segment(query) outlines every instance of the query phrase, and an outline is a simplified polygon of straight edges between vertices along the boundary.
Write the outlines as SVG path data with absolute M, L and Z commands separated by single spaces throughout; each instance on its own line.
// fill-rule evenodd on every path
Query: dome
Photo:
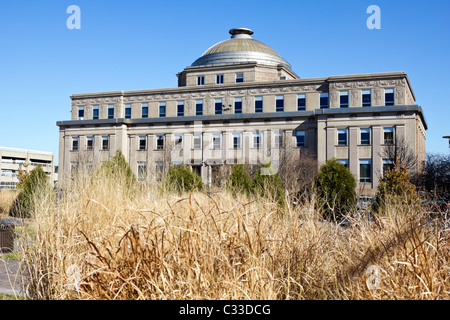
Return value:
M 252 38 L 253 31 L 246 28 L 238 28 L 229 30 L 232 38 L 218 43 L 209 48 L 203 55 L 192 64 L 192 66 L 218 66 L 254 62 L 264 65 L 276 66 L 281 65 L 291 70 L 290 64 L 285 60 L 273 49 L 269 46 Z

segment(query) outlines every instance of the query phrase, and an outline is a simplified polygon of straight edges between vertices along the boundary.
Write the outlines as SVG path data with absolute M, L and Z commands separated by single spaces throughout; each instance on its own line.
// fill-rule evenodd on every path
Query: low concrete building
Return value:
M 329 159 L 335 158 L 345 164 L 354 175 L 362 194 L 374 194 L 385 166 L 390 164 L 393 159 L 387 159 L 385 150 L 396 146 L 400 140 L 416 155 L 418 165 L 425 160 L 425 134 L 427 126 L 421 107 L 415 104 L 416 98 L 406 72 L 393 72 L 336 76 L 302 79 L 291 70 L 291 65 L 269 46 L 252 38 L 253 31 L 243 28 L 229 30 L 232 38 L 213 45 L 197 60 L 178 74 L 178 87 L 160 89 L 73 94 L 71 120 L 56 122 L 60 129 L 59 172 L 62 181 L 67 180 L 74 168 L 83 163 L 88 167 L 96 166 L 113 156 L 116 150 L 121 150 L 134 171 L 141 180 L 159 179 L 166 164 L 186 164 L 201 175 L 207 186 L 214 180 L 214 167 L 224 164 L 243 163 L 256 164 L 271 161 L 276 167 L 281 149 L 287 148 L 297 155 L 307 152 L 317 158 L 319 166 Z
M 38 166 L 41 166 L 51 182 L 52 184 L 56 183 L 56 178 L 54 164 L 54 155 L 49 152 L 4 147 L 0 147 L 0 190 L 9 189 L 16 189 L 16 187 L 19 182 L 18 176 L 19 170 L 23 170 L 29 172 Z

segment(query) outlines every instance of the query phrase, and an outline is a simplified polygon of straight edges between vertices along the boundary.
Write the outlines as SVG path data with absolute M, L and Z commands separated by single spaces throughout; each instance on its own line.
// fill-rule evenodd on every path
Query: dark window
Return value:
M 241 114 L 242 112 L 242 98 L 236 98 L 234 99 L 235 109 L 235 114 Z
M 260 134 L 259 132 L 255 132 L 253 136 L 254 138 L 253 143 L 254 141 L 253 146 L 255 148 L 259 148 L 260 146 Z
M 83 120 L 84 118 L 84 106 L 80 106 L 79 108 L 78 106 L 78 118 L 79 120 Z
M 360 162 L 360 182 L 366 183 L 370 183 L 372 179 L 371 178 L 371 160 L 369 159 L 361 159 Z
M 371 142 L 370 135 L 370 128 L 362 128 L 361 130 L 360 128 L 361 138 L 361 145 L 370 145 L 370 140 Z
M 257 97 L 255 97 L 255 113 L 262 113 L 263 111 L 263 97 L 261 96 Z
M 196 114 L 197 116 L 202 115 L 203 115 L 203 100 L 197 100 L 196 103 Z
M 385 144 L 389 145 L 394 144 L 394 128 L 384 128 L 383 132 L 384 144 Z
M 125 104 L 125 117 L 126 119 L 130 119 L 131 117 L 131 104 L 127 104 L 126 106 Z
M 93 148 L 93 142 L 94 138 L 91 136 L 92 137 L 87 137 L 87 150 L 92 150 Z
M 244 82 L 244 74 L 242 73 L 236 73 L 236 83 L 240 83 Z
M 371 107 L 372 103 L 371 102 L 371 90 L 362 90 L 362 106 L 365 107 Z
M 148 118 L 149 112 L 148 114 L 149 110 L 148 107 L 148 103 L 142 103 L 142 118 Z
M 338 129 L 338 145 L 347 145 L 347 129 Z
M 240 148 L 241 134 L 233 134 L 233 147 L 234 149 L 238 149 Z
M 108 105 L 108 119 L 113 119 L 114 117 L 114 105 Z
M 182 143 L 183 137 L 182 135 L 176 135 L 175 138 L 175 148 L 180 149 L 182 147 Z
M 276 96 L 276 112 L 283 112 L 284 110 L 284 96 Z
M 74 137 L 73 139 L 72 137 L 72 150 L 76 151 L 77 149 L 78 151 L 78 145 L 79 139 L 78 137 Z
M 102 139 L 102 150 L 108 150 L 109 148 L 109 136 L 103 136 Z
M 177 104 L 177 116 L 182 117 L 180 116 L 184 116 L 184 101 L 178 101 Z
M 159 115 L 161 118 L 166 117 L 166 103 L 164 102 L 160 102 L 159 105 Z
M 162 134 L 161 136 L 157 136 L 157 150 L 163 150 L 164 148 L 164 137 Z
M 340 108 L 348 108 L 349 106 L 349 92 L 347 91 L 341 91 L 340 94 Z
M 222 99 L 215 99 L 215 114 L 217 115 L 221 115 L 222 113 Z
M 385 89 L 385 106 L 393 106 L 394 104 L 394 89 Z
M 338 159 L 337 161 L 343 165 L 348 169 L 348 160 L 346 159 Z
M 321 93 L 320 96 L 320 108 L 329 108 L 329 102 L 328 93 Z
M 139 150 L 146 150 L 146 143 L 147 141 L 146 136 L 140 136 L 139 139 Z
M 205 77 L 203 76 L 198 76 L 197 79 L 197 85 L 201 86 L 205 84 Z
M 297 105 L 298 111 L 302 111 L 306 110 L 306 94 L 298 94 L 297 99 Z
M 303 131 L 297 131 L 296 134 L 296 146 L 299 147 L 304 147 L 305 145 L 305 132 Z
M 222 74 L 218 75 L 216 75 L 216 84 L 223 84 L 224 82 L 224 75 Z
M 98 105 L 94 105 L 93 108 L 93 118 L 94 120 L 99 119 L 99 107 Z
M 393 163 L 392 159 L 383 159 L 383 176 L 388 170 L 392 170 L 394 166 Z

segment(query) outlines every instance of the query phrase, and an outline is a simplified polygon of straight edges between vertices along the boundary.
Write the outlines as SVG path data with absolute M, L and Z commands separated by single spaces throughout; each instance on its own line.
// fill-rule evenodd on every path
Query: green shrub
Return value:
M 201 177 L 197 174 L 193 172 L 189 167 L 184 165 L 182 166 L 172 166 L 167 173 L 165 180 L 164 185 L 168 191 L 173 192 L 180 194 L 184 192 L 188 192 L 192 191 L 197 188 L 199 190 L 203 190 L 204 188 L 203 182 Z
M 43 170 L 41 166 L 36 166 L 27 176 L 20 188 L 19 193 L 17 197 L 14 201 L 9 212 L 9 215 L 14 217 L 21 218 L 28 218 L 32 217 L 37 202 L 52 191 L 52 188 L 50 184 L 49 179 Z
M 274 200 L 283 207 L 285 203 L 285 192 L 283 186 L 283 182 L 273 167 L 269 164 L 262 164 L 258 170 L 256 171 L 252 186 L 252 190 L 253 194 L 263 197 L 268 197 Z
M 251 193 L 252 185 L 252 181 L 246 170 L 245 166 L 243 164 L 235 165 L 231 174 L 227 181 L 226 188 L 228 190 L 234 194 L 242 193 L 248 195 Z
M 317 176 L 314 181 L 314 186 L 319 199 L 318 203 L 323 210 L 324 218 L 329 219 L 331 218 L 339 220 L 356 204 L 356 194 L 355 190 L 356 186 L 356 182 L 353 176 L 347 168 L 336 160 L 332 159 L 322 165 Z

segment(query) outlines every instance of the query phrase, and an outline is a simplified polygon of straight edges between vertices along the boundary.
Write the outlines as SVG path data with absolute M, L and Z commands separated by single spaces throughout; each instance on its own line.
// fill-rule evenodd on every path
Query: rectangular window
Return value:
M 349 106 L 349 92 L 347 91 L 341 91 L 339 92 L 340 96 L 340 108 L 348 108 Z
M 148 118 L 149 112 L 149 110 L 148 103 L 142 103 L 142 118 Z
M 240 83 L 244 82 L 244 74 L 242 73 L 236 73 L 236 83 Z
M 183 138 L 183 136 L 181 135 L 176 135 L 175 138 L 175 148 L 180 149 L 182 148 Z
M 238 97 L 240 98 L 235 98 L 234 100 L 235 114 L 242 114 L 242 98 Z
M 385 89 L 385 106 L 393 106 L 394 104 L 394 89 L 392 88 L 388 88 L 390 89 Z
M 198 76 L 197 79 L 197 85 L 199 86 L 203 86 L 205 83 L 205 77 L 203 76 Z
M 213 137 L 213 149 L 220 149 L 221 147 L 221 135 L 219 134 L 214 134 Z
M 180 117 L 184 116 L 184 101 L 177 101 L 177 116 Z
M 320 108 L 329 108 L 329 100 L 328 93 L 320 93 Z
M 95 120 L 99 119 L 99 105 L 94 105 L 93 108 L 93 119 Z
M 166 102 L 160 102 L 159 105 L 159 117 L 163 118 L 166 117 Z
M 72 140 L 72 150 L 74 151 L 78 150 L 79 142 L 79 138 L 77 137 L 73 137 Z
M 392 159 L 383 159 L 383 176 L 389 169 L 390 171 L 393 167 L 393 163 Z
M 338 129 L 338 145 L 343 146 L 348 144 L 347 139 L 347 129 Z
M 159 150 L 163 150 L 164 148 L 164 135 L 159 135 L 161 136 L 157 136 L 157 148 L 155 149 Z
M 383 138 L 384 144 L 389 145 L 390 145 L 394 144 L 394 128 L 392 127 L 388 128 L 383 128 Z
M 137 164 L 138 180 L 141 181 L 145 180 L 145 179 L 147 175 L 147 166 L 146 162 L 138 162 Z
M 222 99 L 215 99 L 215 114 L 217 115 L 221 115 L 222 113 Z
M 300 111 L 305 111 L 306 109 L 306 94 L 298 94 L 297 97 L 297 110 Z
M 216 84 L 223 84 L 224 82 L 224 75 L 222 74 L 218 74 L 220 75 L 216 75 Z
M 280 96 L 276 96 L 276 112 L 284 112 L 284 96 L 282 95 L 278 95 Z
M 370 128 L 362 128 L 360 129 L 361 145 L 370 145 L 371 143 L 371 132 Z
M 125 118 L 127 119 L 131 119 L 131 113 L 132 109 L 131 108 L 131 104 L 126 104 L 125 107 Z
M 86 149 L 88 150 L 92 150 L 93 148 L 93 144 L 94 138 L 93 136 L 89 136 L 88 138 L 87 136 L 86 145 Z
M 343 165 L 348 169 L 348 160 L 346 159 L 337 159 L 337 162 L 342 164 Z
M 163 177 L 164 171 L 164 162 L 162 161 L 156 161 L 155 164 L 155 177 L 157 181 L 161 181 Z
M 109 148 L 109 136 L 103 136 L 102 139 L 102 150 L 108 150 Z
M 299 147 L 305 147 L 305 132 L 303 131 L 297 131 L 296 134 L 296 146 Z
M 78 109 L 78 120 L 84 120 L 84 113 L 85 111 L 84 106 L 79 106 Z
M 370 89 L 368 90 L 362 90 L 362 106 L 365 107 L 371 107 L 372 103 L 371 95 L 371 91 Z
M 372 181 L 371 176 L 371 160 L 369 159 L 360 159 L 360 182 L 366 183 L 370 183 Z
M 114 117 L 114 104 L 109 104 L 108 107 L 108 119 L 113 119 Z
M 281 148 L 283 145 L 283 132 L 274 132 L 274 147 L 277 148 Z
M 241 147 L 241 134 L 239 133 L 235 133 L 237 134 L 233 134 L 233 148 L 236 149 L 240 149 Z
M 259 132 L 255 132 L 254 134 L 253 132 L 253 147 L 256 148 L 260 148 L 261 137 Z
M 140 136 L 139 139 L 139 150 L 146 150 L 147 141 L 147 137 L 145 136 Z
M 256 97 L 255 98 L 255 113 L 262 113 L 263 111 L 263 98 L 262 96 L 258 96 Z
M 202 115 L 203 115 L 203 100 L 196 100 L 196 114 L 197 116 Z
M 197 134 L 193 136 L 193 145 L 194 149 L 202 149 L 202 138 L 201 134 Z

